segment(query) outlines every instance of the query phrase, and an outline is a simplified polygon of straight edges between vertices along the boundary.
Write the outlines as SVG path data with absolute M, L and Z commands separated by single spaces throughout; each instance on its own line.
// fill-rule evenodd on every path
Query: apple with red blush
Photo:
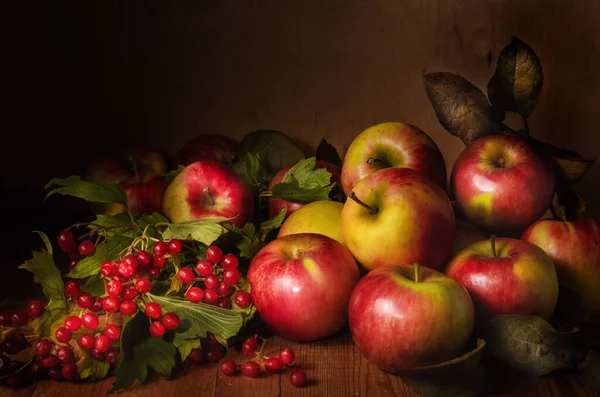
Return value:
M 214 161 L 227 166 L 232 166 L 236 160 L 239 147 L 239 142 L 236 140 L 221 134 L 210 133 L 196 136 L 187 142 L 180 148 L 175 156 L 175 166 L 181 165 L 186 166 L 194 162 L 201 161 Z

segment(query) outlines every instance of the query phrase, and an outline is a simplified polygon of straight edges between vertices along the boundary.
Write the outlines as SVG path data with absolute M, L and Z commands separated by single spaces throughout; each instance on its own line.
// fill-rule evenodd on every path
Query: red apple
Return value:
M 359 181 L 350 193 L 342 211 L 342 232 L 346 245 L 355 257 L 366 269 L 418 262 L 435 269 L 440 269 L 452 253 L 456 233 L 454 212 L 448 196 L 440 187 L 422 174 L 411 169 L 394 167 L 377 171 Z
M 511 314 L 534 315 L 548 320 L 554 312 L 557 303 L 559 288 L 556 271 L 553 263 L 546 253 L 534 244 L 522 240 L 509 238 L 496 238 L 492 238 L 475 243 L 458 253 L 447 265 L 445 273 L 466 287 L 474 301 L 477 325 L 481 325 L 493 316 L 501 314 Z
M 476 140 L 461 153 L 455 163 L 451 177 L 451 190 L 458 210 L 476 225 L 491 232 L 509 234 L 520 233 L 533 222 L 540 218 L 550 206 L 554 193 L 554 179 L 552 170 L 521 138 L 505 135 L 489 135 Z
M 271 218 L 279 214 L 283 209 L 287 209 L 286 217 L 304 205 L 304 203 L 287 201 L 278 197 L 270 196 L 267 200 L 267 204 L 270 218 Z M 333 183 L 339 184 L 340 180 L 341 168 L 333 164 L 323 161 L 317 161 L 313 170 L 324 168 L 332 174 L 330 180 Z M 298 163 L 293 163 L 283 168 L 274 176 L 269 185 L 269 190 L 275 185 L 281 182 L 287 171 Z
M 241 227 L 253 218 L 254 206 L 252 192 L 244 179 L 234 173 L 232 169 L 213 161 L 199 161 L 186 166 L 173 180 L 168 186 L 163 199 L 163 212 L 173 223 L 184 222 L 202 218 L 220 216 L 228 218 L 233 218 L 231 222 Z
M 207 134 L 199 135 L 184 144 L 177 153 L 175 157 L 175 166 L 181 165 L 185 166 L 198 161 L 215 161 L 228 166 L 232 166 L 236 158 L 239 146 L 239 142 L 222 134 Z
M 525 230 L 522 239 L 538 246 L 553 260 L 558 276 L 558 280 L 560 284 L 574 292 L 588 310 L 595 313 L 600 312 L 600 227 L 597 220 L 589 218 L 570 221 L 549 219 L 538 221 Z
M 349 326 L 353 338 L 362 355 L 369 361 L 385 371 L 407 370 L 440 363 L 460 356 L 468 343 L 474 326 L 474 312 L 472 300 L 465 288 L 454 280 L 435 270 L 416 265 L 400 265 L 376 269 L 369 273 L 360 280 L 352 293 L 349 308 Z
M 443 155 L 433 140 L 425 133 L 418 128 L 409 124 L 396 122 L 386 122 L 369 127 L 359 134 L 353 141 L 346 152 L 342 169 L 342 185 L 344 191 L 347 195 L 361 179 L 380 169 L 391 167 L 399 167 L 412 169 L 420 172 L 440 186 L 445 189 L 446 185 L 446 168 Z
M 108 153 L 98 156 L 92 160 L 86 171 L 86 179 L 93 182 L 102 183 L 116 183 L 126 192 L 129 207 L 132 212 L 151 213 L 161 211 L 162 197 L 167 187 L 167 183 L 163 176 L 168 170 L 166 156 L 160 152 L 149 147 L 138 145 L 129 145 L 124 147 L 114 148 Z M 125 211 L 125 207 L 116 203 L 111 204 L 95 204 L 93 208 L 100 213 L 113 214 Z
M 278 335 L 288 340 L 301 341 L 310 341 L 322 339 L 332 335 L 343 327 L 347 320 L 348 304 L 352 290 L 360 278 L 358 265 L 348 250 L 340 243 L 327 236 L 311 233 L 304 233 L 285 236 L 274 240 L 261 249 L 251 262 L 247 277 L 250 284 L 253 303 L 264 322 Z

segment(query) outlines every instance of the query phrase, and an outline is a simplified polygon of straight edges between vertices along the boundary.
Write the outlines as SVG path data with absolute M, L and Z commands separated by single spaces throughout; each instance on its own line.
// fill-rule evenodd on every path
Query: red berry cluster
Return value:
M 220 344 L 213 334 L 208 333 L 206 338 L 202 339 L 197 348 L 193 348 L 184 362 L 185 365 L 198 365 L 205 362 L 211 363 L 218 362 L 225 354 L 225 350 L 224 346 Z
M 251 298 L 249 293 L 238 288 L 237 285 L 241 278 L 241 275 L 238 269 L 239 261 L 238 257 L 231 253 L 223 254 L 222 250 L 218 247 L 213 245 L 208 247 L 206 253 L 206 259 L 202 259 L 197 262 L 195 266 L 195 273 L 192 268 L 184 267 L 179 270 L 177 276 L 182 283 L 189 286 L 185 294 L 186 298 L 191 302 L 196 303 L 201 302 L 227 309 L 231 309 L 231 296 L 235 290 L 234 303 L 241 308 L 245 308 L 249 306 L 251 302 Z M 204 289 L 196 285 L 196 282 L 202 282 Z
M 1 312 L 0 315 L 0 326 L 18 326 L 25 325 L 29 322 L 30 318 L 35 318 L 40 317 L 43 313 L 45 309 L 45 304 L 40 300 L 31 300 L 26 310 L 18 310 L 10 312 L 9 311 Z
M 57 237 L 57 242 L 60 249 L 70 257 L 69 271 L 72 271 L 77 265 L 82 257 L 91 256 L 94 252 L 99 241 L 98 237 L 94 243 L 88 234 L 81 236 L 81 241 L 76 245 L 73 234 L 69 228 L 59 233 Z M 73 226 L 79 226 L 78 224 Z
M 263 367 L 265 371 L 272 374 L 276 374 L 281 372 L 287 367 L 293 367 L 295 364 L 295 353 L 291 348 L 287 347 L 280 350 L 276 356 L 264 356 L 262 352 L 264 345 L 259 337 L 255 335 L 246 339 L 242 345 L 242 353 L 247 356 L 254 355 L 253 359 L 247 361 L 241 365 L 230 359 L 222 361 L 220 365 L 220 369 L 222 373 L 228 376 L 232 376 L 240 371 L 245 377 L 254 378 L 260 375 L 261 371 L 261 365 L 255 359 L 263 360 Z M 306 382 L 307 378 L 306 373 L 300 369 L 296 369 L 290 372 L 290 381 L 294 386 L 299 387 L 303 386 Z

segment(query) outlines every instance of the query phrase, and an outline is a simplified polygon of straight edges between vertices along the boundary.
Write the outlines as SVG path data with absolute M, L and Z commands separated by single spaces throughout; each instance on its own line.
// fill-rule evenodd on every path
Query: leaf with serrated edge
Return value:
M 130 236 L 119 235 L 115 235 L 102 242 L 97 246 L 93 255 L 83 258 L 74 269 L 66 275 L 66 277 L 78 279 L 85 278 L 99 273 L 100 266 L 105 261 L 113 261 L 117 259 L 120 253 L 130 246 L 133 240 Z
M 118 213 L 120 214 L 110 215 L 98 214 L 95 220 L 87 227 L 91 230 L 95 230 L 99 228 L 107 228 L 108 230 L 103 230 L 102 234 L 111 237 L 117 235 L 128 236 L 134 238 L 140 234 L 139 228 L 132 224 L 130 219 L 127 213 Z
M 264 239 L 266 235 L 271 231 L 280 227 L 284 222 L 287 211 L 284 207 L 277 215 L 270 219 L 265 221 L 260 224 L 261 235 L 261 239 L 265 240 Z
M 335 147 L 328 142 L 323 138 L 319 144 L 317 148 L 315 156 L 317 160 L 324 161 L 337 166 L 342 166 L 342 161 Z
M 173 340 L 173 344 L 179 352 L 181 357 L 181 360 L 185 360 L 189 355 L 191 353 L 192 349 L 200 347 L 200 338 L 188 339 L 184 339 L 179 336 L 179 334 L 176 334 Z
M 78 176 L 71 176 L 65 179 L 53 178 L 45 187 L 45 191 L 51 187 L 56 185 L 60 186 L 49 191 L 46 197 L 47 198 L 54 194 L 59 194 L 77 197 L 90 202 L 107 203 L 119 203 L 127 207 L 128 203 L 126 193 L 117 184 L 109 183 L 95 183 L 84 181 Z
M 542 318 L 528 315 L 497 315 L 487 322 L 483 331 L 483 335 L 489 347 L 490 352 L 497 358 L 518 369 L 535 376 L 542 376 L 555 370 L 567 368 L 577 368 L 585 357 L 578 336 L 578 332 L 567 333 L 560 333 Z
M 271 190 L 271 195 L 290 201 L 305 203 L 316 201 L 329 199 L 329 194 L 335 185 L 331 180 L 331 173 L 324 168 L 314 169 L 316 165 L 316 157 L 312 157 L 301 160 L 286 172 L 281 182 L 273 186 Z
M 223 227 L 218 223 L 231 220 L 231 218 L 219 217 L 209 217 L 191 221 L 178 223 L 168 223 L 167 226 L 162 235 L 163 240 L 177 239 L 184 240 L 189 238 L 207 245 L 209 245 L 217 239 L 224 231 Z
M 97 381 L 105 378 L 110 370 L 110 364 L 106 361 L 100 361 L 92 358 L 90 353 L 84 349 L 79 349 L 80 354 L 81 354 L 79 359 L 76 363 L 78 371 L 79 378 L 83 380 L 88 379 L 91 381 Z
M 459 75 L 445 72 L 424 74 L 426 92 L 441 125 L 449 132 L 462 140 L 464 144 L 468 145 L 480 137 L 490 134 L 502 132 L 500 128 L 492 119 L 491 107 L 486 97 L 480 89 Z
M 99 296 L 105 294 L 105 287 L 104 280 L 100 274 L 96 274 L 96 275 L 89 277 L 83 285 L 81 285 L 81 291 L 90 293 L 94 296 Z

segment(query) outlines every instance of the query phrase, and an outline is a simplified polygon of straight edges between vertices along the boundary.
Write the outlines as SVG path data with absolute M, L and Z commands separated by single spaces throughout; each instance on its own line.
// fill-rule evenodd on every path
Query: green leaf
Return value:
M 270 178 L 278 171 L 285 166 L 297 162 L 305 157 L 302 151 L 292 138 L 282 132 L 273 130 L 259 130 L 246 135 L 241 142 L 238 157 L 240 159 L 244 158 L 246 153 L 251 153 L 258 155 L 270 165 L 268 172 Z
M 150 214 L 140 214 L 135 217 L 136 221 L 140 228 L 144 228 L 149 225 L 157 225 L 163 223 L 167 223 L 170 221 L 163 215 L 157 212 Z
M 116 378 L 111 391 L 115 391 L 129 387 L 138 379 L 144 384 L 148 381 L 148 366 L 155 371 L 169 376 L 176 363 L 175 358 L 176 351 L 174 345 L 159 338 L 150 337 L 148 329 L 148 319 L 143 313 L 139 312 L 123 327 L 121 342 L 121 353 L 118 359 L 117 367 L 114 373 Z
M 582 375 L 582 378 L 585 385 L 587 387 L 595 393 L 600 393 L 600 353 L 594 350 L 590 350 L 587 355 L 584 365 L 584 371 Z
M 94 296 L 99 296 L 105 294 L 105 286 L 103 278 L 100 274 L 95 274 L 87 279 L 85 283 L 81 287 L 81 291 L 90 293 Z
M 487 91 L 494 112 L 498 120 L 503 120 L 507 111 L 515 112 L 526 118 L 531 114 L 539 99 L 543 83 L 543 74 L 540 60 L 532 48 L 514 36 L 511 42 L 499 54 L 495 72 L 488 84 Z
M 577 369 L 585 357 L 585 350 L 581 341 L 579 330 L 568 333 L 561 333 L 557 331 L 547 322 L 540 317 L 524 315 L 498 315 L 489 320 L 484 327 L 483 334 L 491 353 L 497 358 L 518 369 L 535 376 L 542 376 L 556 370 L 568 368 Z
M 282 209 L 279 214 L 270 219 L 265 221 L 260 224 L 261 239 L 264 240 L 266 236 L 269 232 L 278 228 L 283 224 L 287 211 L 286 209 Z
M 100 361 L 92 358 L 90 352 L 84 349 L 79 349 L 81 355 L 79 359 L 76 364 L 77 364 L 78 373 L 81 380 L 85 380 L 96 381 L 106 378 L 107 374 L 110 369 L 110 364 L 106 361 Z
M 46 248 L 46 249 L 51 257 L 53 254 L 53 248 L 48 237 L 47 236 L 44 232 L 39 231 L 35 230 L 37 231 L 33 231 L 33 233 L 36 233 L 42 240 Z
M 317 148 L 315 157 L 318 160 L 324 161 L 341 167 L 343 163 L 335 147 L 328 142 L 323 138 L 322 139 Z
M 53 178 L 45 187 L 45 191 L 51 187 L 56 185 L 60 186 L 51 190 L 46 197 L 47 198 L 56 193 L 64 195 L 72 196 L 83 199 L 90 202 L 109 203 L 120 203 L 127 207 L 128 203 L 126 194 L 117 184 L 107 183 L 95 183 L 84 181 L 78 176 L 71 176 L 65 179 Z
M 119 258 L 119 254 L 123 252 L 126 248 L 130 246 L 134 239 L 129 236 L 123 235 L 116 235 L 101 242 L 96 248 L 95 253 L 91 256 L 86 257 L 80 261 L 73 271 L 69 272 L 65 277 L 79 279 L 89 277 L 98 274 L 101 264 L 105 261 L 113 261 Z
M 51 330 L 52 324 L 66 312 L 66 307 L 62 307 L 62 305 L 58 300 L 54 300 L 49 302 L 45 309 L 44 313 L 41 316 L 30 321 L 29 325 L 32 329 L 34 334 L 39 335 L 40 338 L 47 337 L 51 336 Z
M 191 339 L 201 337 L 206 337 L 206 333 L 209 332 L 226 339 L 237 334 L 244 324 L 244 319 L 242 313 L 237 311 L 224 309 L 202 303 L 193 303 L 178 297 L 169 297 L 153 295 L 149 293 L 147 296 L 149 300 L 160 304 L 164 312 L 173 312 L 179 316 L 181 323 L 177 331 L 179 338 L 186 339 Z
M 248 152 L 240 159 L 241 166 L 235 167 L 240 169 L 237 173 L 243 174 L 249 186 L 250 186 L 256 191 L 261 191 L 264 187 L 268 185 L 270 172 L 270 167 L 265 160 L 259 154 Z
M 177 165 L 179 166 L 175 169 L 168 172 L 168 173 L 163 175 L 163 176 L 168 183 L 171 183 L 179 173 L 181 173 L 185 167 L 186 166 L 181 165 Z
M 397 373 L 408 386 L 424 397 L 475 397 L 485 395 L 491 391 L 493 384 L 488 364 L 485 359 L 485 340 L 477 339 L 476 343 L 468 352 L 457 358 L 435 365 L 409 370 L 396 371 Z
M 184 339 L 180 337 L 180 334 L 176 334 L 173 340 L 173 344 L 179 352 L 182 361 L 186 359 L 194 348 L 198 348 L 201 345 L 200 338 L 188 339 Z
M 314 169 L 316 165 L 316 157 L 311 157 L 300 161 L 286 172 L 281 182 L 273 186 L 271 190 L 272 196 L 276 196 L 285 200 L 304 203 L 329 199 L 329 195 L 335 184 L 331 182 L 331 173 L 324 168 Z
M 230 220 L 230 219 L 223 217 L 209 217 L 191 221 L 178 223 L 165 223 L 167 226 L 161 237 L 165 240 L 176 239 L 185 240 L 189 238 L 207 245 L 209 245 L 217 239 L 224 231 L 223 227 L 218 223 Z
M 137 226 L 132 223 L 127 213 L 118 213 L 120 214 L 110 215 L 98 214 L 95 220 L 87 227 L 91 230 L 96 230 L 100 228 L 107 228 L 103 234 L 108 237 L 119 235 L 128 236 L 132 238 L 137 237 L 141 232 Z
M 240 252 L 240 257 L 246 257 L 244 258 L 252 259 L 260 249 L 264 246 L 264 242 L 256 235 L 256 226 L 252 223 L 247 223 L 242 229 L 229 222 L 221 224 L 229 233 L 225 236 L 233 235 L 235 238 L 235 246 Z
M 445 72 L 424 74 L 425 89 L 440 123 L 448 132 L 462 140 L 467 146 L 480 137 L 491 134 L 501 132 L 500 126 L 493 121 L 491 107 L 486 97 L 480 89 L 459 75 Z

